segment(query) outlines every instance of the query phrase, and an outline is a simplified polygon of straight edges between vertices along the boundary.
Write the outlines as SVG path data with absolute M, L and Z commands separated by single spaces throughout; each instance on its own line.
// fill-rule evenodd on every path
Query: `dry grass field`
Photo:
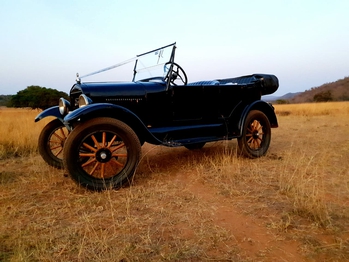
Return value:
M 337 103 L 275 105 L 280 127 L 272 130 L 272 141 L 267 155 L 259 159 L 249 159 L 236 156 L 237 144 L 235 140 L 207 144 L 203 149 L 190 151 L 184 148 L 169 148 L 144 144 L 143 157 L 132 185 L 116 191 L 92 192 L 79 187 L 62 171 L 49 167 L 37 153 L 37 139 L 45 121 L 34 124 L 33 119 L 38 112 L 24 109 L 0 109 L 0 252 L 0 261 L 237 261 L 349 261 L 349 103 Z

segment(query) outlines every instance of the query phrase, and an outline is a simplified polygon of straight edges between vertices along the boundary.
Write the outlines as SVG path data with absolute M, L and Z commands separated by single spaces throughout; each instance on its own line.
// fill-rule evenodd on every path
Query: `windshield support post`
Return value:
M 175 54 L 176 45 L 174 44 L 171 55 L 169 63 L 170 61 L 171 65 L 169 69 L 167 80 L 166 91 L 168 91 L 170 87 L 170 81 L 172 76 L 172 72 L 174 60 Z

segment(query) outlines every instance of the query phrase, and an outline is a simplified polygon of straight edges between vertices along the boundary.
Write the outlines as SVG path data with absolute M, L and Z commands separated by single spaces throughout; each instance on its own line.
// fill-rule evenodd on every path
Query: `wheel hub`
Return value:
M 258 131 L 254 131 L 252 135 L 254 139 L 258 139 L 260 134 L 259 133 Z
M 99 149 L 96 153 L 96 157 L 97 161 L 104 163 L 108 162 L 108 160 L 109 162 L 112 156 L 112 154 L 109 149 L 105 148 L 103 148 Z

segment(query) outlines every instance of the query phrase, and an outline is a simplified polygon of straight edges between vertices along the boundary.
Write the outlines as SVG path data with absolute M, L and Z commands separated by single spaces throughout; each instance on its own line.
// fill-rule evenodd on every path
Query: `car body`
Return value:
M 274 93 L 279 85 L 277 76 L 269 74 L 254 74 L 224 79 L 207 80 L 188 83 L 187 75 L 181 66 L 174 62 L 176 46 L 174 43 L 137 56 L 127 62 L 134 61 L 132 81 L 126 82 L 82 82 L 81 78 L 123 66 L 126 61 L 77 79 L 70 92 L 70 101 L 61 98 L 58 106 L 50 108 L 40 113 L 34 120 L 38 121 L 51 115 L 56 118 L 45 127 L 39 137 L 39 150 L 46 162 L 55 167 L 65 167 L 70 175 L 76 182 L 89 189 L 98 190 L 110 188 L 118 188 L 129 182 L 135 171 L 140 158 L 141 145 L 146 142 L 152 144 L 172 147 L 183 146 L 189 149 L 199 149 L 209 142 L 238 138 L 239 151 L 244 155 L 251 158 L 263 156 L 268 151 L 271 135 L 270 128 L 278 127 L 278 122 L 272 105 L 261 100 L 261 96 Z

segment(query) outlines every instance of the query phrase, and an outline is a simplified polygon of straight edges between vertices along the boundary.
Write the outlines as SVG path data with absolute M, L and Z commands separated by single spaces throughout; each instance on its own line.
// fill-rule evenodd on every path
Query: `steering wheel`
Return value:
M 167 83 L 168 79 L 169 77 L 170 79 L 170 83 L 176 86 L 178 85 L 175 82 L 177 79 L 185 85 L 187 85 L 188 81 L 187 76 L 184 70 L 176 63 L 167 62 L 164 66 L 164 70 L 165 72 L 171 67 L 171 63 L 173 65 L 171 71 L 168 71 L 165 77 L 165 80 Z

